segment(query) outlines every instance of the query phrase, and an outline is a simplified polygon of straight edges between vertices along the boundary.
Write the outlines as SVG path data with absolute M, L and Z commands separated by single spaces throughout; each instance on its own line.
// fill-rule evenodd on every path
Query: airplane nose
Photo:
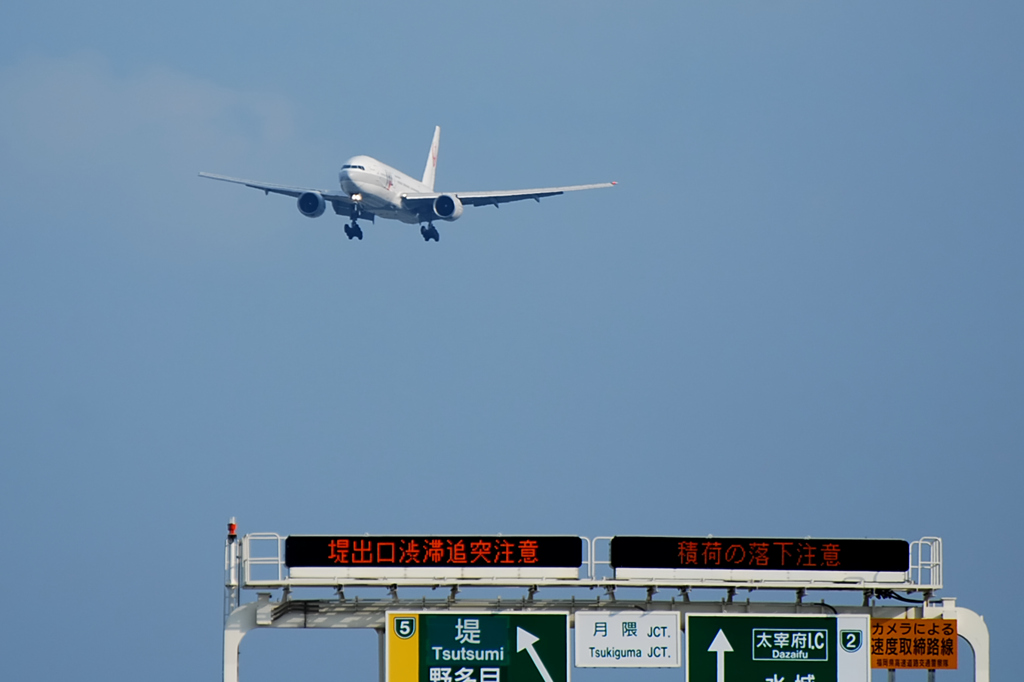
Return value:
M 339 174 L 340 186 L 346 193 L 351 194 L 359 192 L 359 189 L 357 185 L 351 178 L 347 172 L 343 171 Z

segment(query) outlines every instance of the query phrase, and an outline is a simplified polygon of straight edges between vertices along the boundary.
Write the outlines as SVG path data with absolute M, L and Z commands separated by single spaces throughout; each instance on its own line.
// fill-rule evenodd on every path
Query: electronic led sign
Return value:
M 616 577 L 638 577 L 656 574 L 661 577 L 681 577 L 687 574 L 713 575 L 725 571 L 732 572 L 727 578 L 786 579 L 804 574 L 829 572 L 833 578 L 840 579 L 847 577 L 893 582 L 902 581 L 909 566 L 909 543 L 903 540 L 891 539 L 825 539 L 616 536 L 611 541 L 611 564 L 616 570 Z
M 482 577 L 493 576 L 516 577 L 543 576 L 577 578 L 582 559 L 582 539 L 575 536 L 393 536 L 342 535 L 338 536 L 289 536 L 285 543 L 285 561 L 293 577 L 326 575 L 325 571 L 347 577 L 380 577 L 386 575 L 413 577 L 429 575 L 440 577 Z

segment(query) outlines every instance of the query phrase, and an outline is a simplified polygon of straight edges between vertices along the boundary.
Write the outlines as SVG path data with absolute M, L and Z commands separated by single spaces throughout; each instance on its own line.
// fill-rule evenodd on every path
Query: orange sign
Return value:
M 938 619 L 872 619 L 870 637 L 871 667 L 883 669 L 956 669 L 958 648 L 957 621 Z

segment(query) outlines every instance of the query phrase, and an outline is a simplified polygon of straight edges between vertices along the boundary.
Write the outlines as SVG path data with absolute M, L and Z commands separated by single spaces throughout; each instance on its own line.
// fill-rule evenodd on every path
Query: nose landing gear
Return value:
M 356 238 L 362 241 L 363 237 L 363 233 L 361 229 L 353 219 L 351 226 L 347 224 L 344 227 L 344 231 L 346 235 L 350 240 Z
M 424 240 L 429 242 L 432 238 L 435 242 L 439 241 L 439 233 L 432 223 L 428 223 L 427 227 L 421 225 L 420 231 Z

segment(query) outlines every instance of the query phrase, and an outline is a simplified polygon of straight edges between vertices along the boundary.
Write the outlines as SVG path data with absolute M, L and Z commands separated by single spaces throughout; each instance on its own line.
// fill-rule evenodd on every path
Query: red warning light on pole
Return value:
M 228 533 L 229 539 L 233 539 L 236 537 L 237 525 L 235 517 L 232 517 L 228 524 Z

